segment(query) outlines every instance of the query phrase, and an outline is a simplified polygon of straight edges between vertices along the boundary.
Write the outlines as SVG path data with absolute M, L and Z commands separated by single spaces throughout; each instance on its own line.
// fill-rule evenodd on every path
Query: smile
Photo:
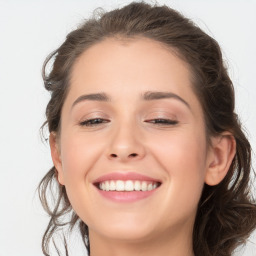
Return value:
M 160 184 L 159 182 L 153 182 L 143 181 L 135 180 L 137 181 L 129 180 L 124 181 L 122 180 L 109 180 L 111 181 L 106 181 L 99 183 L 98 187 L 100 190 L 107 191 L 150 191 L 157 188 Z
M 121 202 L 132 202 L 140 200 L 148 197 L 155 193 L 161 185 L 160 181 L 155 179 L 138 173 L 130 172 L 117 172 L 115 173 L 110 173 L 102 176 L 93 182 L 94 185 L 97 189 L 98 193 L 106 199 L 120 203 Z

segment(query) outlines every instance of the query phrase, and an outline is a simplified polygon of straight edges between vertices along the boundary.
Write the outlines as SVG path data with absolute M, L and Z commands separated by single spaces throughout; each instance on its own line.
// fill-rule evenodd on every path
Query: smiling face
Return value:
M 56 144 L 53 135 L 51 141 L 53 161 L 58 171 L 59 182 L 65 185 L 68 196 L 74 210 L 89 227 L 90 239 L 97 237 L 125 240 L 146 240 L 177 235 L 192 237 L 193 224 L 206 173 L 210 164 L 212 154 L 208 150 L 202 109 L 198 100 L 192 89 L 190 69 L 187 64 L 159 43 L 148 39 L 133 39 L 124 41 L 113 39 L 107 39 L 91 47 L 82 54 L 73 66 L 69 91 L 62 110 L 60 134 Z M 125 190 L 125 185 L 128 192 L 119 192 L 107 190 Z

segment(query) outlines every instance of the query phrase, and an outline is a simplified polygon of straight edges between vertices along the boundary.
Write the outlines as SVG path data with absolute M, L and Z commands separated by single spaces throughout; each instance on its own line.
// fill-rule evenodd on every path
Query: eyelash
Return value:
M 85 120 L 80 123 L 81 126 L 87 126 L 87 127 L 100 125 L 100 124 L 109 122 L 109 120 L 100 118 L 92 118 L 94 119 L 89 119 Z
M 155 124 L 160 126 L 163 125 L 177 125 L 179 121 L 175 120 L 160 118 L 155 118 L 157 119 L 145 120 L 145 122 L 146 122 Z M 84 126 L 91 127 L 96 126 L 104 123 L 108 123 L 109 121 L 110 120 L 99 118 L 95 118 L 93 119 L 89 119 L 85 120 L 79 124 L 82 126 Z
M 159 125 L 175 125 L 179 123 L 177 122 L 179 121 L 175 120 L 160 118 L 155 118 L 157 119 L 146 120 L 146 122 L 147 122 Z

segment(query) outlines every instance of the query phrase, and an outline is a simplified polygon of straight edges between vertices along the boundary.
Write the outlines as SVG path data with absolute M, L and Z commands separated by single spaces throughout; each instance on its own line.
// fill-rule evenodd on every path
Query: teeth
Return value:
M 128 181 L 116 180 L 111 180 L 109 181 L 105 181 L 100 183 L 99 186 L 100 189 L 106 191 L 150 191 L 157 188 L 158 187 L 158 183 L 156 182 L 138 181 L 126 180 Z
M 116 191 L 124 191 L 125 187 L 125 183 L 123 181 L 119 180 L 117 180 L 116 183 Z
M 134 187 L 135 191 L 140 191 L 141 187 L 141 185 L 139 181 L 135 181 L 134 183 Z
M 130 180 L 127 181 L 123 183 L 125 183 L 125 191 L 133 191 L 134 189 L 134 185 L 132 181 Z
M 105 182 L 105 187 L 106 191 L 109 191 L 110 189 L 110 185 L 108 181 Z
M 141 190 L 144 191 L 148 190 L 147 189 L 147 183 L 144 181 L 143 181 L 141 186 Z
M 110 183 L 109 190 L 112 191 L 116 190 L 116 185 L 114 181 L 110 181 Z
M 147 191 L 148 189 L 149 191 L 153 189 L 153 185 L 151 184 L 150 183 L 147 187 Z

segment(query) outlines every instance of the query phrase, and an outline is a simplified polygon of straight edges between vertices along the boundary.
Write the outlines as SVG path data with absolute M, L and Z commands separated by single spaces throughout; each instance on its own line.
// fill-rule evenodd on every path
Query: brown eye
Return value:
M 93 119 L 89 119 L 85 120 L 80 123 L 81 126 L 95 126 L 105 123 L 109 122 L 110 121 L 105 119 L 99 118 L 95 118 Z
M 145 122 L 151 123 L 159 125 L 174 125 L 178 124 L 178 121 L 177 120 L 165 119 L 161 118 L 157 118 L 157 119 L 146 120 Z

